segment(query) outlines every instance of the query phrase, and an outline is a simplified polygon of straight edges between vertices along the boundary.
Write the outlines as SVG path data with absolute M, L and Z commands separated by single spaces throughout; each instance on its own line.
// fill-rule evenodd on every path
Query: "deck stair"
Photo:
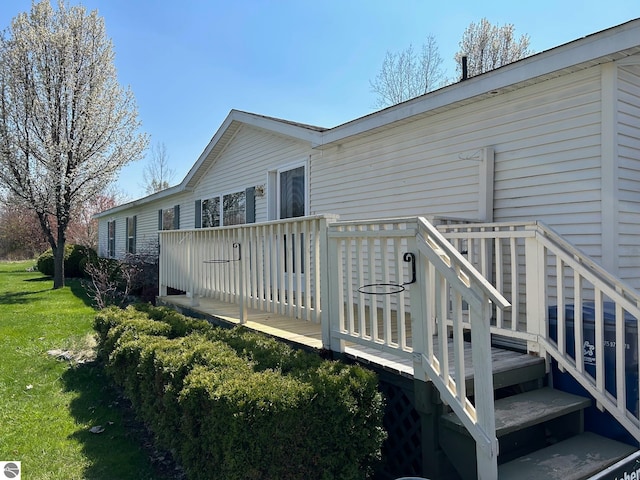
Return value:
M 498 471 L 500 480 L 520 479 L 587 479 L 635 451 L 634 447 L 585 431 L 583 410 L 591 405 L 591 399 L 571 394 L 544 385 L 544 377 L 535 382 L 528 379 L 525 383 L 506 382 L 496 377 L 496 400 L 495 405 L 496 433 L 499 443 Z M 477 479 L 474 441 L 454 413 L 445 413 L 440 418 L 439 438 L 441 447 L 463 480 Z M 515 378 L 507 376 L 501 374 L 501 378 Z

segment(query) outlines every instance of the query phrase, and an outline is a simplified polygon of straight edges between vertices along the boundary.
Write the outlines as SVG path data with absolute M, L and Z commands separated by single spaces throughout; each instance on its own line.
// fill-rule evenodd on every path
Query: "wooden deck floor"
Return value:
M 300 320 L 271 313 L 248 309 L 247 321 L 244 325 L 248 328 L 313 349 L 322 350 L 321 325 L 307 321 Z M 191 312 L 233 325 L 240 325 L 238 305 L 209 298 L 199 298 L 197 306 L 191 306 L 191 299 L 183 295 L 173 295 L 158 298 L 159 304 L 172 305 L 177 307 L 187 314 Z M 404 376 L 413 377 L 414 369 L 411 361 L 377 349 L 372 346 L 368 347 L 354 344 L 347 344 L 345 354 L 350 358 L 385 369 Z M 494 374 L 500 374 L 515 369 L 528 367 L 540 363 L 540 358 L 494 347 L 492 351 Z M 471 357 L 471 349 L 469 345 L 465 345 L 465 364 L 467 368 L 465 374 L 467 381 L 473 378 L 473 372 Z M 453 366 L 453 359 L 450 359 L 450 365 Z

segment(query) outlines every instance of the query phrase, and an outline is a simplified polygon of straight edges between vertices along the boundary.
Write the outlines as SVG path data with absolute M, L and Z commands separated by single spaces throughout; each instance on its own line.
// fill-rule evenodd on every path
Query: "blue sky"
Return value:
M 513 23 L 518 35 L 525 33 L 530 36 L 532 49 L 539 52 L 639 17 L 640 3 L 636 0 L 540 0 L 536 2 L 458 0 L 450 2 L 421 0 L 270 0 L 85 0 L 81 2 L 70 0 L 71 5 L 79 3 L 103 16 L 116 51 L 116 65 L 121 83 L 130 86 L 136 97 L 143 128 L 151 137 L 151 144 L 164 143 L 172 169 L 176 172 L 174 183 L 180 182 L 232 108 L 327 127 L 332 127 L 372 112 L 375 99 L 368 82 L 374 78 L 387 51 L 398 51 L 412 44 L 418 48 L 429 34 L 435 37 L 447 76 L 453 78 L 457 74 L 453 58 L 465 27 L 485 17 L 493 24 Z M 142 196 L 142 171 L 146 160 L 142 160 L 123 169 L 118 186 L 129 199 Z M 0 5 L 0 27 L 5 28 L 19 12 L 31 10 L 31 0 L 3 0 Z

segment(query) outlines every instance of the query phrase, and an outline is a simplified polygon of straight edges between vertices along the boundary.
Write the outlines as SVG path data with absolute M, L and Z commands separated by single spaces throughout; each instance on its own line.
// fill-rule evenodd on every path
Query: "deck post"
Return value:
M 495 413 L 490 330 L 492 309 L 488 298 L 484 296 L 480 311 L 473 311 L 471 334 L 472 354 L 474 369 L 474 381 L 475 403 L 478 426 L 487 434 L 488 445 L 476 441 L 476 452 L 478 479 L 497 479 L 497 467 L 498 443 L 495 431 Z
M 161 254 L 162 250 L 162 246 L 163 236 L 161 232 L 159 232 L 158 237 L 158 265 L 159 271 L 158 282 L 159 288 L 158 295 L 161 297 L 167 296 L 167 287 L 165 278 L 166 274 L 166 268 L 165 263 Z
M 331 273 L 329 254 L 328 222 L 326 217 L 322 217 L 319 222 L 318 234 L 319 246 L 319 253 L 320 261 L 318 262 L 319 270 L 317 277 L 320 282 L 320 308 L 321 312 L 320 317 L 323 349 L 331 350 L 331 326 L 330 324 L 332 315 L 331 308 L 332 303 L 331 300 L 332 297 L 329 277 Z
M 326 311 L 323 308 L 322 325 L 323 347 L 339 353 L 344 352 L 345 346 L 345 341 L 338 337 L 333 337 L 333 331 L 340 331 L 342 318 L 344 310 L 344 305 L 342 300 L 340 300 L 340 291 L 344 281 L 340 262 L 341 256 L 339 253 L 338 243 L 339 239 L 329 239 L 329 226 L 326 225 L 323 236 L 326 240 L 326 251 L 325 272 L 323 276 L 323 281 L 326 286 L 326 291 L 327 295 L 323 295 Z
M 187 292 L 190 299 L 190 306 L 194 307 L 199 306 L 199 302 L 197 298 L 196 289 L 196 278 L 195 280 L 196 272 L 195 266 L 196 256 L 194 250 L 194 236 L 193 232 L 188 233 L 187 254 L 188 274 L 190 282 L 190 292 Z
M 234 262 L 236 266 L 236 274 L 238 278 L 239 315 L 239 320 L 240 324 L 246 324 L 248 316 L 247 309 L 247 300 L 245 297 L 245 292 L 246 284 L 248 280 L 245 276 L 245 270 L 243 267 L 244 258 L 243 257 L 242 249 L 244 242 L 244 229 L 240 229 L 237 243 L 232 246 L 238 249 L 237 256 L 238 256 L 237 261 Z M 232 258 L 234 258 L 235 253 L 232 253 Z
M 527 332 L 532 333 L 543 338 L 546 338 L 546 313 L 547 303 L 545 289 L 546 256 L 544 247 L 537 239 L 538 231 L 535 235 L 525 238 L 525 270 L 526 292 L 526 318 Z M 528 342 L 527 348 L 529 353 L 535 353 L 541 356 L 545 354 L 541 349 L 540 343 L 535 342 Z M 537 229 L 537 224 L 533 227 Z
M 425 257 L 418 253 L 415 257 L 415 262 L 416 274 L 415 283 L 409 286 L 410 292 L 410 301 L 411 309 L 410 313 L 411 321 L 414 379 L 424 382 L 428 382 L 429 378 L 424 368 L 422 359 L 424 354 L 430 353 L 427 349 L 425 322 L 431 321 L 427 317 L 427 312 L 426 303 L 427 299 L 425 269 Z M 409 237 L 407 241 L 408 252 L 418 252 L 415 237 Z

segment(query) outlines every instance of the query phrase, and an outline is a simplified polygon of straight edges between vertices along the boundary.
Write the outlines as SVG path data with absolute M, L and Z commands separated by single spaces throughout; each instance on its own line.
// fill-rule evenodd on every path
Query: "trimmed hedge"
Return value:
M 316 355 L 294 349 L 274 339 L 242 328 L 226 329 L 214 327 L 205 321 L 188 318 L 169 309 L 144 305 L 125 309 L 109 308 L 96 315 L 95 324 L 99 339 L 99 353 L 111 378 L 122 388 L 139 415 L 155 434 L 160 445 L 174 452 L 191 479 L 233 480 L 260 479 L 330 479 L 361 480 L 371 474 L 378 460 L 385 434 L 382 428 L 383 405 L 375 374 L 360 367 L 322 360 Z
M 72 278 L 81 278 L 86 276 L 84 267 L 88 261 L 94 261 L 97 257 L 97 253 L 91 248 L 80 245 L 66 244 L 65 249 L 64 257 L 65 277 Z M 45 275 L 50 276 L 54 276 L 54 259 L 52 250 L 50 247 L 37 258 L 37 266 L 38 270 Z

